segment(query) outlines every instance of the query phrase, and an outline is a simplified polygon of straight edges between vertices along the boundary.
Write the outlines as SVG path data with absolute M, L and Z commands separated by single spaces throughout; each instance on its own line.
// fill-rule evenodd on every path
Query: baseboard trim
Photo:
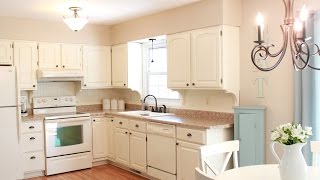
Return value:
M 108 161 L 106 160 L 102 160 L 100 161 L 96 161 L 92 163 L 92 165 L 93 167 L 98 166 L 104 165 L 108 164 Z
M 34 171 L 36 172 L 32 172 L 24 173 L 24 179 L 32 178 L 37 177 L 45 176 L 45 171 Z

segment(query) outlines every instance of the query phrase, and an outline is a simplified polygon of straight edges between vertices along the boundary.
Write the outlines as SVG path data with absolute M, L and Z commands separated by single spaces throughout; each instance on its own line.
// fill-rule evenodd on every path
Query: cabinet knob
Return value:
M 128 134 L 128 132 L 125 132 L 125 134 Z
M 115 121 L 113 120 L 112 118 L 111 122 Z
M 140 125 L 136 124 L 135 127 L 138 128 L 139 126 Z
M 190 133 L 187 134 L 188 137 L 192 137 L 192 134 Z
M 87 86 L 85 83 L 84 86 Z
M 33 85 L 33 87 L 36 87 L 36 85 Z
M 30 159 L 33 160 L 37 158 L 35 156 L 31 156 Z
M 34 129 L 35 127 L 34 126 L 30 126 L 29 129 Z
M 35 140 L 35 137 L 31 137 L 30 140 Z
M 195 83 L 192 83 L 193 86 L 195 86 Z
M 122 122 L 119 122 L 120 125 L 122 125 Z
M 131 131 L 129 134 L 130 135 L 132 135 Z
M 93 123 L 94 122 L 97 120 L 93 119 Z
M 179 145 L 179 143 L 176 143 L 176 145 Z
M 126 86 L 126 84 L 123 85 Z
M 189 83 L 187 83 L 186 86 L 189 86 Z
M 59 67 L 57 64 L 56 67 Z
M 64 68 L 65 68 L 65 65 L 61 66 Z

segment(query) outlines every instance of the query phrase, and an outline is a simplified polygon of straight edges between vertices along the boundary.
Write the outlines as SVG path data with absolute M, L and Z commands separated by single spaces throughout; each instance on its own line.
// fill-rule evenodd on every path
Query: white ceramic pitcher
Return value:
M 291 145 L 286 145 L 278 143 L 272 142 L 271 145 L 271 149 L 272 153 L 275 157 L 279 163 L 279 166 L 280 176 L 282 180 L 306 180 L 307 178 L 307 166 L 301 150 L 302 150 L 302 147 L 307 143 L 299 143 Z M 274 146 L 276 144 L 282 145 L 284 149 L 284 153 L 281 159 L 280 161 L 280 159 L 276 152 L 275 153 Z

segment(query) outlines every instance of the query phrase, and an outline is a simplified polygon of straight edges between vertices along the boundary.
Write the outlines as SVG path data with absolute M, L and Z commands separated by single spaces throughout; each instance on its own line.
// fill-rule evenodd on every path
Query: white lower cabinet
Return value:
M 114 118 L 112 117 L 107 117 L 106 120 L 107 137 L 107 156 L 108 160 L 114 160 L 115 158 L 115 135 Z
M 180 180 L 195 180 L 195 174 L 194 169 L 199 166 L 199 147 L 201 147 L 201 145 L 197 144 L 180 141 L 178 141 L 177 146 L 177 179 Z
M 116 162 L 126 166 L 129 166 L 129 130 L 120 128 L 116 128 L 115 131 L 115 138 L 116 156 L 115 160 Z
M 92 148 L 93 156 L 93 160 L 96 161 L 94 160 L 106 159 L 107 157 L 107 119 L 103 117 L 93 117 L 92 120 L 92 125 L 93 131 L 92 129 L 93 136 L 92 134 L 93 142 L 93 150 Z
M 146 172 L 146 133 L 143 133 L 132 131 L 130 133 L 130 168 L 142 172 Z
M 23 154 L 23 169 L 25 176 L 29 173 L 32 173 L 45 170 L 45 164 L 44 145 L 44 141 L 43 122 L 41 121 L 36 121 L 34 122 L 23 122 L 21 125 L 21 146 Z

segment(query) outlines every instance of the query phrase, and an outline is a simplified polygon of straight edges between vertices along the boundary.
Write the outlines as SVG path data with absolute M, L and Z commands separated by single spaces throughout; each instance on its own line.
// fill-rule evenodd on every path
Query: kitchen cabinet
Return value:
M 93 132 L 92 130 L 93 136 L 92 135 L 93 141 L 93 157 L 94 161 L 99 159 L 99 160 L 108 158 L 107 157 L 107 122 L 106 118 L 98 117 L 93 117 L 92 120 L 92 124 Z
M 115 131 L 114 122 L 114 118 L 110 117 L 107 117 L 106 119 L 107 135 L 107 156 L 109 160 L 114 160 L 115 158 Z
M 235 95 L 237 100 L 239 99 L 239 42 L 239 27 L 223 25 L 175 34 L 169 35 L 167 37 L 168 59 L 168 87 L 172 89 L 211 89 L 224 90 Z
M 17 68 L 20 86 L 20 90 L 36 90 L 37 88 L 37 76 L 36 72 L 38 67 L 37 62 L 38 64 L 38 59 L 37 42 L 23 41 L 14 41 L 14 64 Z
M 0 65 L 13 65 L 13 41 L 9 40 L 0 40 Z
M 83 67 L 84 75 L 83 86 L 81 86 L 85 89 L 91 89 L 106 88 L 111 87 L 111 49 L 110 47 L 98 46 L 87 46 L 87 45 L 83 47 Z
M 120 44 L 122 45 L 118 45 L 112 46 L 112 85 L 113 87 L 117 87 L 126 88 L 128 85 L 128 49 L 127 44 Z
M 126 129 L 119 128 L 115 128 L 115 136 L 116 156 L 115 161 L 123 165 L 128 166 L 129 166 L 130 162 L 129 161 L 129 131 Z
M 53 70 L 62 68 L 61 63 L 61 45 L 57 43 L 41 43 L 43 42 L 39 43 L 39 69 L 51 69 Z
M 201 145 L 193 143 L 190 143 L 181 141 L 178 143 L 177 150 L 177 179 L 180 180 L 195 180 L 195 175 L 194 171 L 191 171 L 196 168 L 194 167 L 199 167 L 200 164 L 199 159 L 199 149 L 201 146 Z
M 82 50 L 82 45 L 80 44 L 62 44 L 61 47 L 61 61 L 62 69 L 69 70 L 81 70 L 82 72 L 82 55 L 83 57 Z

